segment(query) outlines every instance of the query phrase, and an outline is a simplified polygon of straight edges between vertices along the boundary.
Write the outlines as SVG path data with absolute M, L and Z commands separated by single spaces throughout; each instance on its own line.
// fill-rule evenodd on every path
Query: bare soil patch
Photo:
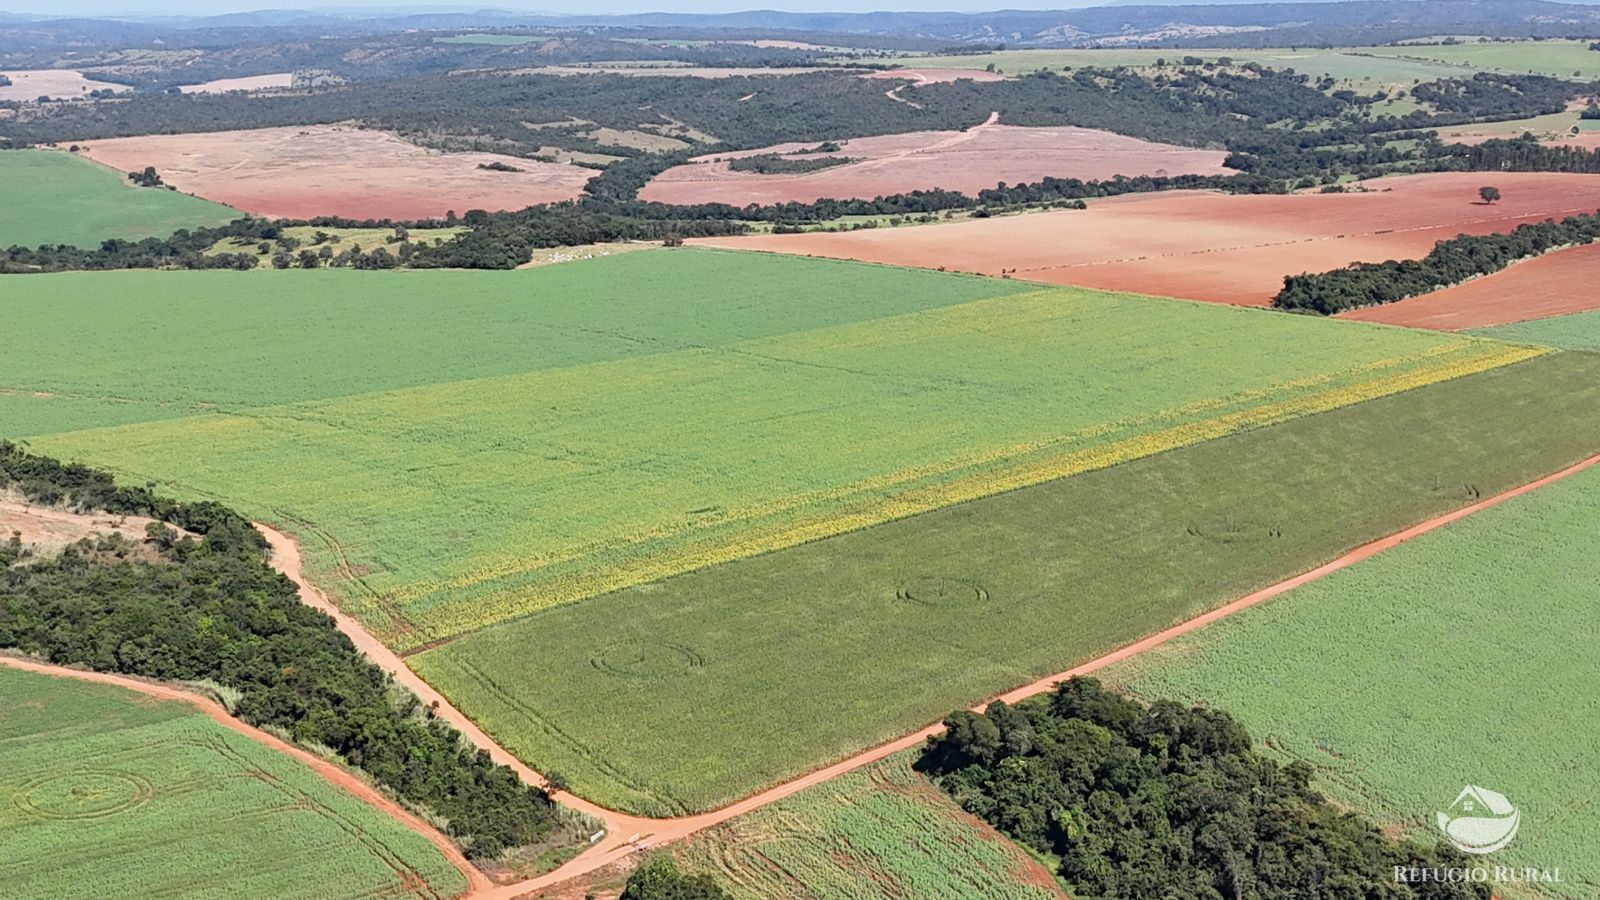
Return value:
M 9 541 L 13 535 L 19 535 L 22 544 L 38 554 L 50 554 L 94 534 L 119 536 L 140 545 L 145 539 L 145 528 L 155 520 L 137 516 L 121 516 L 103 512 L 79 513 L 53 507 L 33 505 L 13 495 L 0 494 L 0 541 Z M 189 534 L 172 526 L 165 526 L 181 535 Z
M 1330 270 L 1353 262 L 1422 257 L 1438 242 L 1458 235 L 1506 232 L 1518 225 L 1600 209 L 1600 176 L 1550 173 L 1446 173 L 1387 178 L 1367 183 L 1365 193 L 1246 196 L 1189 190 L 1093 200 L 1088 210 L 1065 210 L 927 226 L 847 232 L 708 239 L 695 243 L 997 275 L 1004 273 L 1031 280 L 1254 306 L 1268 305 L 1287 275 Z M 1477 200 L 1479 186 L 1498 185 L 1505 198 L 1491 207 Z
M 1072 127 L 1032 128 L 1000 125 L 993 114 L 987 122 L 962 131 L 928 131 L 840 140 L 837 152 L 800 153 L 818 144 L 788 143 L 750 151 L 702 156 L 660 174 L 641 191 L 641 199 L 684 204 L 719 202 L 735 205 L 809 202 L 824 198 L 872 198 L 881 195 L 938 188 L 974 195 L 1001 182 L 1018 183 L 1054 177 L 1102 180 L 1118 175 L 1167 174 L 1222 174 L 1224 153 L 1160 144 L 1097 130 Z M 856 161 L 801 174 L 767 174 L 733 171 L 728 159 L 775 153 L 789 159 L 848 158 Z
M 1354 310 L 1339 317 L 1356 320 L 1451 331 L 1499 325 L 1600 309 L 1600 243 L 1561 250 L 1516 264 L 1504 270 L 1445 289 L 1396 303 Z
M 53 99 L 68 99 L 84 97 L 92 90 L 130 91 L 129 86 L 93 80 L 76 71 L 61 69 L 43 70 L 0 70 L 0 74 L 6 75 L 13 83 L 8 86 L 0 86 L 0 100 L 15 101 L 34 101 L 41 96 L 47 96 Z
M 442 216 L 449 210 L 510 210 L 577 197 L 594 172 L 581 167 L 478 152 L 446 153 L 414 145 L 388 132 L 333 125 L 123 138 L 94 142 L 85 155 L 122 172 L 154 166 L 166 182 L 181 190 L 259 215 L 294 218 L 334 215 L 358 219 L 415 219 Z M 478 165 L 499 162 L 524 171 L 510 172 L 483 170 Z
M 292 86 L 293 74 L 288 72 L 233 78 L 219 79 L 198 84 L 180 86 L 181 93 L 224 93 L 232 91 L 254 91 L 270 89 L 284 89 Z

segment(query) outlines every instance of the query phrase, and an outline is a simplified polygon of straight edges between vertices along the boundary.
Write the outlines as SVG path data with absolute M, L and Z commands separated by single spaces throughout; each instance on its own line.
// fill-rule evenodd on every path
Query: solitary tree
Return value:
M 1500 200 L 1502 197 L 1501 191 L 1496 187 L 1492 186 L 1484 186 L 1479 189 L 1479 195 L 1482 201 L 1487 204 L 1492 204 Z

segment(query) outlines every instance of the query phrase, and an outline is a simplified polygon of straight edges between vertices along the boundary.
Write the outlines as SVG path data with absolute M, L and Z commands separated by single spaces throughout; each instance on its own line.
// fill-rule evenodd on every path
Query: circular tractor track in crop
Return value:
M 919 576 L 904 583 L 896 590 L 895 599 L 930 607 L 968 607 L 984 603 L 989 599 L 989 594 L 982 586 L 972 581 L 938 576 Z
M 1191 525 L 1185 530 L 1188 535 L 1218 544 L 1252 543 L 1276 539 L 1282 536 L 1282 531 L 1276 526 L 1249 519 L 1239 518 L 1230 516 L 1207 519 Z
M 13 793 L 13 802 L 23 813 L 39 819 L 54 820 L 92 820 L 123 814 L 148 803 L 154 796 L 153 787 L 147 779 L 135 773 L 106 769 L 93 769 L 43 776 L 24 783 Z
M 667 641 L 640 639 L 619 642 L 609 646 L 590 659 L 591 663 L 597 670 L 617 677 L 652 680 L 675 676 L 705 666 L 705 659 L 700 653 L 685 645 Z

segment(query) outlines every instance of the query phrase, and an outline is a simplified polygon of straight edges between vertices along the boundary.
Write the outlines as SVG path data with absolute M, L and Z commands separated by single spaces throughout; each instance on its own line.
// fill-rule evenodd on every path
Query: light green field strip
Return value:
M 675 847 L 673 851 L 683 871 L 709 874 L 740 900 L 907 897 L 931 900 L 1057 900 L 1065 894 L 1053 887 L 1054 877 L 1016 845 L 958 807 L 951 798 L 910 768 L 917 752 L 910 751 L 834 779 L 700 833 Z
M 1423 59 L 1386 58 L 1370 54 L 1371 47 L 1342 50 L 1267 48 L 1263 49 L 1144 50 L 1127 49 L 1011 50 L 977 54 L 913 56 L 897 58 L 893 61 L 909 68 L 925 67 L 983 69 L 992 64 L 1007 74 L 1021 74 L 1042 69 L 1154 65 L 1160 59 L 1173 66 L 1189 55 L 1212 63 L 1224 56 L 1238 63 L 1253 62 L 1272 68 L 1287 69 L 1315 77 L 1327 75 L 1360 87 L 1362 82 L 1371 82 L 1370 88 L 1461 76 L 1464 68 L 1446 62 Z
M 542 611 L 413 656 L 407 662 L 510 750 L 540 770 L 562 772 L 581 795 L 613 807 L 660 814 L 715 807 L 936 721 L 951 711 L 1057 672 L 1327 561 L 1362 543 L 1563 467 L 1600 448 L 1600 355 L 1557 352 L 1534 360 L 1287 422 Z
M 65 430 L 267 406 L 463 380 L 576 366 L 730 343 L 1018 293 L 1033 287 L 1013 282 L 820 260 L 791 260 L 755 254 L 686 250 L 616 256 L 514 272 L 448 272 L 262 271 L 242 280 L 233 272 L 65 273 L 7 282 L 21 288 L 0 293 L 0 310 L 12 339 L 0 357 L 0 433 L 14 439 Z
M 412 649 L 547 607 L 784 547 L 1524 359 L 1540 351 L 1456 335 L 1356 326 L 1251 310 L 1055 288 L 741 342 L 396 391 L 34 437 L 37 452 L 95 461 L 136 479 L 165 482 L 182 494 L 220 497 L 312 537 L 312 565 L 342 593 L 346 606 L 394 647 Z
M 1600 79 L 1600 53 L 1587 49 L 1591 41 L 1550 40 L 1482 43 L 1470 42 L 1454 45 L 1416 45 L 1362 48 L 1356 52 L 1373 56 L 1413 62 L 1438 62 L 1472 71 L 1491 71 L 1512 74 L 1539 74 L 1560 78 Z
M 108 897 L 272 897 L 276 898 L 453 897 L 466 891 L 467 881 L 426 839 L 329 784 L 307 768 L 217 724 L 183 704 L 156 700 L 122 689 L 0 668 L 0 859 L 0 881 L 7 896 L 46 900 L 101 900 Z
M 136 188 L 115 172 L 65 152 L 33 150 L 0 150 L 0 247 L 66 244 L 91 248 L 112 237 L 133 240 L 149 237 L 166 237 L 181 228 L 220 225 L 240 217 L 242 213 L 227 207 L 163 188 Z
M 1484 863 L 1561 869 L 1564 883 L 1540 886 L 1543 895 L 1577 898 L 1600 897 L 1600 822 L 1589 813 L 1600 793 L 1594 750 L 1600 741 L 1594 637 L 1600 630 L 1600 468 L 1593 468 L 1433 532 L 1164 646 L 1103 675 L 1144 695 L 1219 706 L 1237 717 L 1274 752 L 1312 764 L 1333 796 L 1426 841 L 1439 840 L 1434 812 L 1447 809 L 1464 785 L 1479 785 L 1504 794 L 1522 813 L 1515 841 Z
M 1473 330 L 1475 334 L 1511 341 L 1577 350 L 1600 352 L 1600 311 L 1588 312 Z

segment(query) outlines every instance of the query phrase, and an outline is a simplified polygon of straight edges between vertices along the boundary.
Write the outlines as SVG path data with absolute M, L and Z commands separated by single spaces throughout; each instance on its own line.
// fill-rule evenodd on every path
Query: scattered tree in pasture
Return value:
M 1480 188 L 1478 193 L 1481 200 L 1487 204 L 1492 204 L 1500 200 L 1502 197 L 1501 191 L 1496 187 L 1492 186 L 1484 186 Z
M 142 171 L 128 172 L 128 179 L 141 187 L 160 187 L 165 184 L 153 166 L 146 166 Z

